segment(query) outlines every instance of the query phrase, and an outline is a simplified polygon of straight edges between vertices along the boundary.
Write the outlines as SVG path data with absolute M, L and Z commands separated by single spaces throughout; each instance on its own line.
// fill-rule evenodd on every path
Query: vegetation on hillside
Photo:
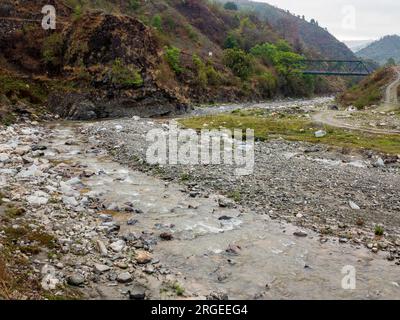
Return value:
M 373 105 L 379 105 L 383 98 L 386 86 L 394 79 L 395 75 L 394 70 L 390 67 L 386 67 L 378 70 L 368 77 L 338 96 L 338 100 L 342 105 L 347 106 L 353 105 L 359 109 L 363 109 L 365 107 Z
M 280 28 L 272 26 L 254 11 L 244 9 L 233 1 L 216 2 L 204 0 L 164 0 L 156 1 L 134 0 L 125 1 L 103 0 L 55 0 L 60 18 L 64 22 L 56 32 L 46 32 L 36 25 L 23 24 L 22 32 L 12 28 L 0 35 L 1 62 L 0 67 L 7 68 L 11 65 L 22 74 L 43 78 L 47 81 L 73 80 L 78 86 L 99 99 L 113 99 L 121 96 L 132 101 L 147 101 L 144 96 L 161 92 L 166 102 L 179 104 L 270 99 L 279 96 L 306 96 L 336 91 L 344 83 L 333 79 L 328 82 L 321 78 L 305 76 L 301 73 L 301 60 L 321 54 L 303 44 L 299 45 L 281 32 Z M 34 11 L 39 4 L 31 3 L 28 11 Z M 157 93 L 157 100 L 151 104 L 164 102 Z M 41 102 L 47 99 L 46 90 Z M 16 45 L 9 46 L 10 41 Z
M 396 35 L 392 35 L 390 36 L 386 36 L 377 41 L 370 44 L 356 53 L 359 57 L 375 61 L 381 65 L 389 64 L 398 63 L 400 62 L 400 36 Z

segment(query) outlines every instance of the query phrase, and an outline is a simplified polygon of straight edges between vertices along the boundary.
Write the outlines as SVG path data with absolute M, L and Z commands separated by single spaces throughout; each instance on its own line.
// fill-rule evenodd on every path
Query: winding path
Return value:
M 376 134 L 400 134 L 399 130 L 378 129 L 366 127 L 356 126 L 353 124 L 344 122 L 350 117 L 353 112 L 349 111 L 340 112 L 327 110 L 314 114 L 312 118 L 315 122 L 339 128 L 359 131 Z M 386 112 L 391 110 L 399 105 L 397 91 L 400 84 L 400 67 L 394 67 L 397 74 L 396 79 L 391 83 L 388 86 L 385 93 L 385 100 L 383 105 L 379 107 L 379 111 L 384 111 Z

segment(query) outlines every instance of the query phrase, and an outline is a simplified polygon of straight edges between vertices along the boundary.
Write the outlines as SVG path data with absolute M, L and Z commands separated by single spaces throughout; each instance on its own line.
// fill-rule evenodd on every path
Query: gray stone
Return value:
M 128 272 L 122 272 L 124 273 L 119 273 L 117 277 L 117 281 L 121 283 L 128 283 L 132 281 L 132 277 L 130 273 Z
M 307 237 L 308 235 L 306 232 L 302 231 L 297 231 L 293 233 L 294 236 L 301 237 Z
M 71 275 L 67 278 L 67 283 L 72 286 L 80 286 L 84 284 L 85 280 L 83 276 L 79 274 L 75 273 Z
M 111 270 L 111 267 L 107 266 L 108 265 L 98 264 L 94 264 L 94 270 L 99 273 L 103 273 L 108 271 Z
M 124 249 L 125 245 L 125 241 L 121 240 L 117 240 L 119 241 L 113 242 L 114 243 L 110 244 L 110 248 L 115 252 L 120 252 Z

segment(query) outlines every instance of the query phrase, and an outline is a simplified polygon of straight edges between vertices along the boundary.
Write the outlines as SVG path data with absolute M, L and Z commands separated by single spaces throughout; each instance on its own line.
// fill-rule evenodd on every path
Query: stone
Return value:
M 145 300 L 146 296 L 145 291 L 144 289 L 137 289 L 133 291 L 128 291 L 130 301 L 131 300 Z
M 67 205 L 75 207 L 79 205 L 79 204 L 75 197 L 72 197 L 64 196 L 63 195 L 62 200 L 65 205 Z
M 97 247 L 102 256 L 108 256 L 108 251 L 106 247 L 102 241 L 100 240 L 98 240 L 96 241 Z
M 10 157 L 8 154 L 4 153 L 0 153 L 0 162 L 3 162 L 4 163 L 9 161 Z
M 43 278 L 41 282 L 41 287 L 46 291 L 55 290 L 60 282 L 60 280 L 56 278 L 54 274 L 46 274 Z
M 360 210 L 360 207 L 354 202 L 350 200 L 349 203 L 350 208 L 354 210 Z
M 150 262 L 151 262 L 152 258 L 151 254 L 145 251 L 138 251 L 136 255 L 136 262 L 139 264 L 146 264 Z
M 117 253 L 122 251 L 125 247 L 125 241 L 123 240 L 120 240 L 116 241 L 111 244 L 110 243 L 110 247 L 114 252 L 118 252 Z
M 223 208 L 233 208 L 235 205 L 235 203 L 231 200 L 225 197 L 219 197 L 218 200 L 218 205 Z
M 233 244 L 230 244 L 226 250 L 227 253 L 237 255 L 240 253 L 241 249 L 241 247 L 237 245 Z
M 378 158 L 376 162 L 374 164 L 375 167 L 385 167 L 385 163 L 383 159 L 382 158 Z
M 27 200 L 29 204 L 33 206 L 37 206 L 46 205 L 48 202 L 48 198 L 46 197 L 33 195 L 28 197 L 27 196 Z
M 122 272 L 124 273 L 119 273 L 117 277 L 117 281 L 121 283 L 128 283 L 132 281 L 132 277 L 130 273 L 128 272 Z
M 67 183 L 65 184 L 72 186 L 72 185 L 76 185 L 81 183 L 81 180 L 77 177 L 73 177 L 75 178 L 72 178 L 64 183 Z
M 126 224 L 131 226 L 137 224 L 139 221 L 135 219 L 130 219 L 126 222 L 128 223 Z
M 99 273 L 103 273 L 108 271 L 112 268 L 106 265 L 100 264 L 94 264 L 94 268 L 95 272 Z
M 304 231 L 297 231 L 293 233 L 294 236 L 301 237 L 306 237 L 309 235 Z
M 75 273 L 71 275 L 67 278 L 67 283 L 72 286 L 80 286 L 84 284 L 85 280 L 83 276 L 79 274 Z
M 315 132 L 315 137 L 317 138 L 321 138 L 326 136 L 327 134 L 327 132 L 323 130 L 320 130 Z
M 173 236 L 172 234 L 168 232 L 165 232 L 160 234 L 160 238 L 166 241 L 170 241 L 173 240 Z
M 21 171 L 17 174 L 17 178 L 23 178 L 38 177 L 43 175 L 43 173 L 34 163 L 33 165 L 26 169 Z
M 42 151 L 47 150 L 47 147 L 43 145 L 33 145 L 31 149 L 33 151 Z

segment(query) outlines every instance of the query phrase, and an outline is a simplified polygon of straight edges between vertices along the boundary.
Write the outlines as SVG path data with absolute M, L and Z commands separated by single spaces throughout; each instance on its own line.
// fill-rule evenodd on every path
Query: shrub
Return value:
M 162 29 L 162 17 L 159 15 L 155 15 L 152 19 L 151 24 L 154 28 L 161 31 Z
M 375 228 L 375 235 L 378 236 L 383 236 L 384 234 L 384 228 L 381 226 L 377 225 Z
M 277 80 L 276 78 L 271 72 L 267 71 L 256 77 L 257 85 L 262 95 L 267 97 L 269 98 L 273 97 L 276 92 L 277 86 Z
M 139 0 L 129 0 L 129 7 L 130 9 L 135 11 L 136 10 L 140 7 L 140 5 Z
M 195 67 L 197 78 L 197 82 L 202 88 L 206 87 L 208 83 L 208 79 L 206 70 L 206 66 L 199 56 L 195 54 L 194 54 L 192 59 Z
M 53 33 L 44 40 L 42 47 L 42 57 L 44 62 L 50 64 L 54 66 L 58 66 L 62 64 L 63 46 L 63 38 L 61 34 L 59 33 Z
M 113 84 L 124 86 L 134 86 L 138 87 L 143 85 L 143 79 L 138 70 L 132 65 L 124 66 L 120 59 L 116 59 L 113 64 L 111 71 L 111 79 Z
M 239 77 L 243 80 L 245 80 L 251 75 L 252 71 L 252 61 L 251 56 L 247 54 L 247 53 L 240 49 L 224 49 L 224 55 L 223 60 L 225 65 L 230 68 L 235 75 Z
M 165 56 L 166 60 L 174 72 L 178 75 L 182 73 L 183 69 L 181 65 L 181 50 L 177 48 L 172 46 L 173 47 L 166 47 L 165 50 Z
M 233 34 L 229 34 L 224 43 L 224 48 L 227 49 L 239 48 L 239 46 L 238 42 L 236 38 Z

